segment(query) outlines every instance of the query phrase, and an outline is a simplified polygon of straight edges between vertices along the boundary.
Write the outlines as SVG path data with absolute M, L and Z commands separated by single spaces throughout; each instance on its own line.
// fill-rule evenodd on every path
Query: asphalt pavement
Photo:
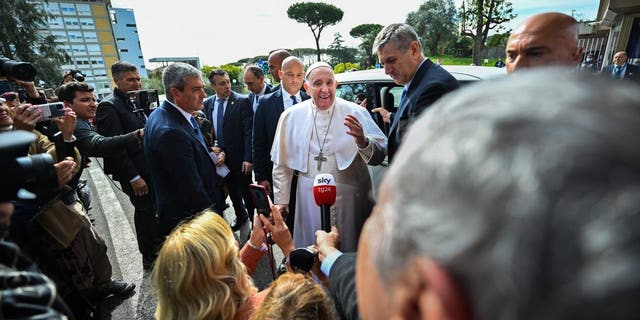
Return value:
M 92 158 L 91 166 L 84 171 L 83 178 L 87 180 L 92 192 L 91 209 L 89 213 L 99 234 L 103 237 L 108 247 L 108 255 L 112 265 L 114 279 L 120 279 L 137 284 L 135 295 L 124 301 L 105 301 L 98 310 L 98 319 L 154 319 L 154 314 L 157 303 L 156 295 L 151 282 L 151 272 L 143 270 L 142 259 L 137 247 L 133 217 L 134 210 L 126 194 L 121 191 L 119 183 L 104 174 L 100 164 L 102 159 Z M 265 255 L 253 277 L 256 286 L 260 289 L 266 288 L 272 279 L 267 255 Z M 274 245 L 274 253 L 276 264 L 282 261 L 283 253 Z M 231 222 L 234 216 L 233 205 L 225 211 L 225 218 Z M 229 198 L 226 203 L 231 204 Z

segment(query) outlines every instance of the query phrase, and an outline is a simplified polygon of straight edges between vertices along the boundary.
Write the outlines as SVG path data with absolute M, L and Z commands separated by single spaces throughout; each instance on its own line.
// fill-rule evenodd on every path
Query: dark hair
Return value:
M 213 82 L 214 75 L 215 76 L 228 76 L 228 73 L 225 71 L 221 69 L 216 69 L 212 71 L 211 72 L 208 77 L 209 81 L 212 82 Z
M 119 79 L 122 77 L 125 72 L 132 72 L 137 71 L 137 67 L 134 65 L 128 62 L 124 61 L 118 61 L 111 66 L 111 71 L 113 79 Z
M 75 97 L 77 92 L 93 92 L 94 88 L 91 87 L 87 84 L 83 82 L 72 81 L 62 85 L 57 89 L 56 94 L 60 101 L 66 101 L 71 103 Z
M 245 68 L 245 74 L 246 72 L 250 72 L 257 78 L 259 78 L 264 77 L 264 73 L 262 69 L 256 65 L 247 65 Z

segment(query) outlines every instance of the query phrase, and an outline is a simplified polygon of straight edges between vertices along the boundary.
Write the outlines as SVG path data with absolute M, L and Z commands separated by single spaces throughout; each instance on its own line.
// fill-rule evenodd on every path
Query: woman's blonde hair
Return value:
M 303 275 L 289 272 L 282 275 L 270 285 L 268 294 L 258 309 L 253 315 L 251 320 L 274 320 L 278 319 L 291 320 L 331 320 L 336 319 L 335 312 L 331 301 L 322 287 Z
M 199 215 L 175 228 L 165 241 L 160 251 L 153 270 L 152 279 L 157 292 L 158 304 L 155 315 L 157 319 L 233 319 L 238 310 L 247 299 L 257 291 L 238 256 L 238 249 L 231 229 L 224 219 L 210 210 L 205 210 Z

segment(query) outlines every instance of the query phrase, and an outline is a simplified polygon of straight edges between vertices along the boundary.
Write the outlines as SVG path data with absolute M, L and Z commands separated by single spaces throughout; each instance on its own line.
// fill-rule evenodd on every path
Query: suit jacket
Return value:
M 207 208 L 213 208 L 217 195 L 217 176 L 213 162 L 208 153 L 208 147 L 200 142 L 192 126 L 178 110 L 167 102 L 165 102 L 151 114 L 146 125 L 143 143 L 149 171 L 152 179 L 159 221 L 162 234 L 170 230 L 179 222 Z
M 242 95 L 232 91 L 228 99 L 223 119 L 223 129 L 224 142 L 219 145 L 226 154 L 225 162 L 231 171 L 241 171 L 243 161 L 252 162 L 251 144 L 253 117 L 253 110 L 251 102 L 246 95 Z M 213 95 L 204 101 L 204 110 L 205 114 L 210 121 L 217 121 L 216 117 L 212 113 L 218 96 Z M 213 128 L 212 136 L 216 139 L 216 132 Z
M 433 103 L 447 93 L 458 88 L 459 84 L 455 78 L 440 66 L 432 63 L 428 58 L 418 69 L 415 74 L 405 97 L 394 116 L 393 121 L 389 131 L 388 144 L 388 158 L 390 163 L 401 142 L 403 136 L 410 125 L 421 113 Z
M 631 80 L 637 83 L 640 83 L 640 66 L 635 65 L 627 63 L 627 65 L 624 78 L 623 79 Z M 612 76 L 614 66 L 615 67 L 614 63 L 603 68 L 601 75 L 611 78 Z
M 103 136 L 108 137 L 113 137 L 128 133 L 144 127 L 146 122 L 143 112 L 134 112 L 135 108 L 123 92 L 116 88 L 113 94 L 102 100 L 99 104 L 94 118 L 97 132 Z M 112 174 L 114 179 L 123 183 L 127 183 L 137 175 L 145 177 L 147 176 L 146 164 L 142 146 L 137 144 L 130 144 L 110 156 L 104 156 L 104 170 L 106 174 Z
M 76 145 L 80 152 L 83 158 L 92 157 L 104 157 L 117 152 L 122 149 L 131 144 L 136 146 L 138 141 L 134 132 L 113 137 L 105 137 L 94 131 L 88 121 L 78 118 L 74 132 L 76 139 Z
M 272 182 L 272 171 L 273 165 L 270 154 L 279 118 L 284 109 L 282 90 L 278 90 L 267 95 L 261 96 L 258 103 L 258 107 L 254 116 L 252 145 L 255 177 L 257 181 L 267 180 Z M 300 92 L 302 101 L 309 99 L 308 95 L 302 91 Z
M 337 310 L 338 314 L 341 319 L 360 319 L 357 304 L 357 299 L 355 283 L 356 252 L 343 253 L 334 263 L 330 271 L 329 282 L 329 291 L 332 297 Z

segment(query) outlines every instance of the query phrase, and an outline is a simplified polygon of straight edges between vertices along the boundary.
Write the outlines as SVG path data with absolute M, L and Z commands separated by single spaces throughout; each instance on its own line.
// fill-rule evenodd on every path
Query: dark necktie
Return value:
M 297 100 L 295 95 L 291 95 L 290 97 L 292 101 L 293 101 L 292 106 L 296 104 L 297 104 Z
M 218 99 L 217 102 L 218 105 L 216 121 L 216 138 L 218 141 L 219 145 L 224 145 L 223 133 L 223 129 L 224 107 L 224 99 Z
M 195 118 L 192 116 L 190 119 L 191 124 L 193 128 L 194 132 L 197 136 L 199 141 L 204 145 L 206 145 L 202 134 L 199 126 Z

